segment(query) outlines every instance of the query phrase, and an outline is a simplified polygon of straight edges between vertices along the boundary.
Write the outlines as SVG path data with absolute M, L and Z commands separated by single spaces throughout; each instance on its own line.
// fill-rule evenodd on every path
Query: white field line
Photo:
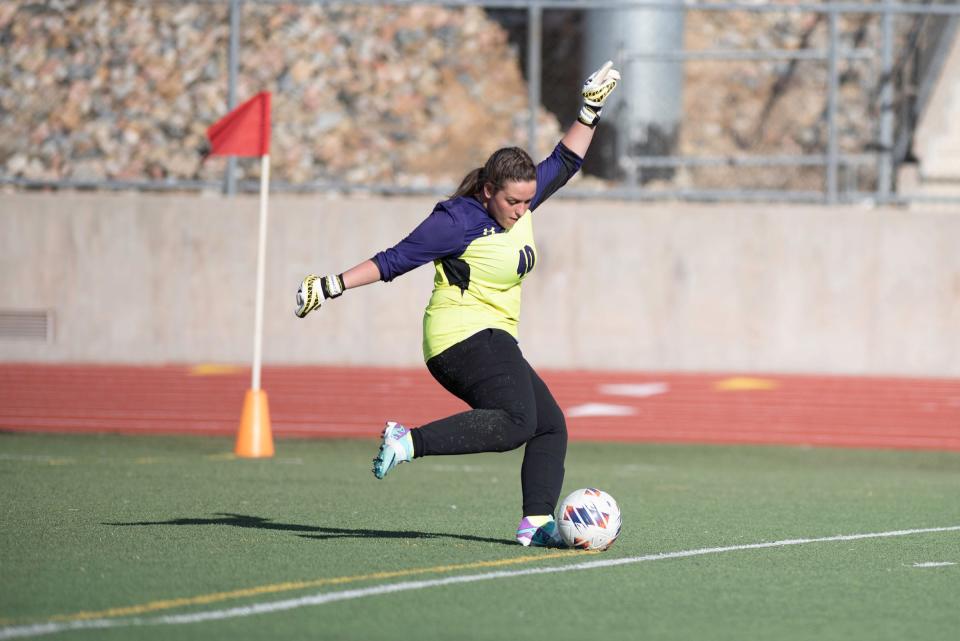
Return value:
M 2 453 L 0 456 L 0 461 L 11 461 L 51 463 L 72 463 L 76 460 L 70 457 L 46 455 L 19 455 Z
M 919 534 L 960 531 L 959 526 L 913 529 L 813 538 L 801 538 L 730 546 L 706 548 L 611 559 L 602 559 L 561 566 L 470 574 L 427 580 L 398 582 L 355 589 L 320 593 L 302 597 L 210 611 L 150 617 L 110 618 L 64 622 L 52 622 L 0 628 L 0 640 L 16 638 L 32 637 L 78 629 L 98 629 L 153 625 L 175 625 L 236 618 L 283 611 L 304 607 L 399 592 L 514 577 L 587 570 L 654 561 L 749 550 L 794 546 L 808 544 L 897 537 Z

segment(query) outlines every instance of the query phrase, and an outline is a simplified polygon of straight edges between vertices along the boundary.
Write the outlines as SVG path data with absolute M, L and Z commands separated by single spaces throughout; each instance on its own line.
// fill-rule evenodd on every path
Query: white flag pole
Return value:
M 269 160 L 269 154 L 261 156 L 260 206 L 257 273 L 257 282 L 255 310 L 254 357 L 252 372 L 252 389 L 256 391 L 260 390 L 262 351 L 263 315 L 265 278 L 265 260 L 268 210 L 267 209 L 267 201 L 270 165 Z

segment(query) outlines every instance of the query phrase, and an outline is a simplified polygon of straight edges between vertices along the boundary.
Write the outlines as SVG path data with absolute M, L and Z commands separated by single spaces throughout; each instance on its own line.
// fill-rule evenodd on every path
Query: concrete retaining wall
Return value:
M 884 209 L 734 205 L 640 204 L 554 200 L 535 214 L 539 253 L 537 268 L 525 283 L 521 344 L 530 361 L 542 368 L 627 369 L 690 371 L 806 372 L 960 377 L 960 214 Z M 256 259 L 257 198 L 126 194 L 5 194 L 0 196 L 0 312 L 52 310 L 54 325 L 52 342 L 0 337 L 0 361 L 249 363 L 252 356 Z M 353 290 L 302 321 L 293 315 L 295 289 L 304 273 L 342 271 L 401 239 L 431 210 L 433 200 L 275 196 L 271 200 L 267 263 L 264 359 L 267 363 L 358 364 L 391 366 L 420 364 L 421 315 L 431 289 L 432 267 L 423 267 L 392 282 Z

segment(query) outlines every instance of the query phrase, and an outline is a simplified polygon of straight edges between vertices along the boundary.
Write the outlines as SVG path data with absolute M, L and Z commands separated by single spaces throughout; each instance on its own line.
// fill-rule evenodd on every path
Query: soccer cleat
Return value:
M 383 479 L 389 471 L 399 464 L 413 460 L 413 441 L 409 429 L 394 421 L 388 421 L 382 433 L 382 441 L 378 455 L 373 461 L 373 472 L 377 479 Z
M 557 529 L 557 525 L 553 517 L 549 516 L 536 516 L 524 517 L 518 526 L 516 538 L 519 543 L 524 546 L 559 548 L 566 547 Z

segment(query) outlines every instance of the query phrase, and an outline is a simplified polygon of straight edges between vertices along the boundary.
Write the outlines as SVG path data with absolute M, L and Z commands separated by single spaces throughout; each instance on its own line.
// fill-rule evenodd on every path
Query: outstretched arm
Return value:
M 401 242 L 342 273 L 321 277 L 312 274 L 304 278 L 297 293 L 296 315 L 301 318 L 318 308 L 325 299 L 338 297 L 346 290 L 373 283 L 379 280 L 389 281 L 400 275 L 440 257 L 461 251 L 464 247 L 464 230 L 451 213 L 440 202 L 431 214 Z
M 367 260 L 347 270 L 341 275 L 345 289 L 349 289 L 373 283 L 379 281 L 381 277 L 379 269 L 373 260 Z
M 369 284 L 380 279 L 380 272 L 373 260 L 367 260 L 338 275 L 334 274 L 322 277 L 314 275 L 309 275 L 302 280 L 296 296 L 297 307 L 294 313 L 301 318 L 319 308 L 323 300 L 338 297 L 347 289 Z

